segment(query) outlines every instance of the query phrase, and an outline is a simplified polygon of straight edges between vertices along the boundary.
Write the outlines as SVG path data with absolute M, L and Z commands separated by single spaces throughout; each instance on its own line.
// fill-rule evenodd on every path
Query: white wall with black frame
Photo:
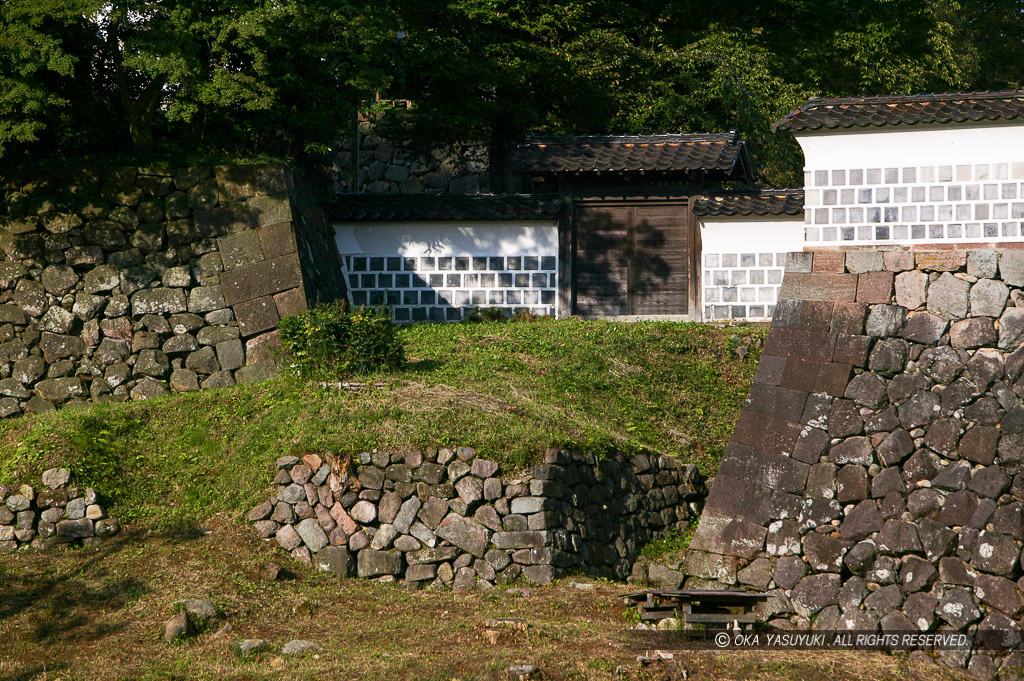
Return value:
M 701 294 L 703 321 L 767 321 L 771 319 L 784 273 L 787 252 L 803 250 L 803 217 L 786 215 L 762 216 L 712 216 L 700 218 L 701 244 Z
M 385 304 L 392 309 L 396 321 L 458 321 L 475 308 L 498 308 L 510 315 L 520 311 L 549 316 L 557 316 L 558 229 L 554 221 L 523 221 L 461 222 L 335 223 L 336 244 L 341 255 L 351 303 L 355 305 Z
M 812 248 L 909 244 L 1024 242 L 1024 127 L 1015 122 L 918 123 L 911 127 L 897 126 L 795 132 L 805 156 L 805 245 Z

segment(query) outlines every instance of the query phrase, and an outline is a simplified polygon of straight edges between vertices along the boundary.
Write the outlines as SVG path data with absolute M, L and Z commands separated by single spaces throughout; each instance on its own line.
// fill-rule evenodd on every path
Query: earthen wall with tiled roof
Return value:
M 759 192 L 741 192 L 704 195 L 697 198 L 694 203 L 693 211 L 696 216 L 792 215 L 798 216 L 803 214 L 804 204 L 804 191 L 800 189 L 766 189 Z
M 795 131 L 876 127 L 892 125 L 911 125 L 925 123 L 941 123 L 1013 120 L 1024 118 L 1024 90 L 957 93 L 944 93 L 892 96 L 823 98 L 813 98 L 801 108 L 788 114 L 771 127 L 776 131 Z
M 623 136 L 536 136 L 527 139 L 516 151 L 515 165 L 519 171 L 531 173 L 602 172 L 653 172 L 710 170 L 732 172 L 745 153 L 745 144 L 735 132 L 709 134 L 678 134 Z

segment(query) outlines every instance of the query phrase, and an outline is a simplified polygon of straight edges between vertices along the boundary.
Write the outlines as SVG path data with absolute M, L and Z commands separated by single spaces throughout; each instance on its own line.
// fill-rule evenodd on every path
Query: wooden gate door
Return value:
M 575 269 L 576 313 L 587 316 L 629 315 L 629 284 L 632 262 L 632 251 L 629 227 L 629 215 L 631 208 L 627 206 L 602 207 L 594 206 L 580 206 L 576 212 L 576 246 Z
M 689 279 L 689 224 L 687 206 L 680 204 L 660 205 L 580 205 L 575 210 L 576 241 L 574 273 L 575 283 L 575 313 L 586 316 L 645 315 L 688 315 Z
M 631 315 L 688 315 L 688 243 L 689 225 L 686 206 L 676 205 L 657 206 L 638 206 L 633 209 L 632 231 L 635 247 L 635 251 L 631 296 Z

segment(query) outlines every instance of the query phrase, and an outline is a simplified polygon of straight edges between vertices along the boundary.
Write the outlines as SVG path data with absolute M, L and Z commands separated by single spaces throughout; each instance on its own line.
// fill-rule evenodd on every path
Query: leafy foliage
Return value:
M 685 531 L 674 529 L 661 535 L 647 543 L 639 552 L 642 556 L 651 560 L 657 560 L 666 556 L 677 555 L 681 554 L 688 549 L 692 536 L 696 529 L 696 523 L 689 526 Z
M 619 133 L 720 131 L 737 127 L 750 142 L 755 169 L 764 184 L 799 186 L 801 164 L 798 147 L 790 137 L 772 137 L 769 125 L 813 95 L 883 94 L 1015 85 L 1024 61 L 1022 1 L 1014 0 L 998 8 L 982 0 L 867 0 L 847 3 L 828 0 L 766 0 L 756 3 L 726 3 L 691 0 L 572 2 L 497 0 L 402 0 L 399 5 L 408 38 L 402 42 L 402 74 L 393 87 L 416 103 L 415 109 L 392 117 L 383 129 L 422 141 L 472 135 L 490 143 L 492 165 L 505 157 L 493 150 L 509 146 L 528 132 Z M 986 37 L 998 34 L 1007 38 L 990 45 Z M 429 14 L 436 6 L 439 20 Z
M 251 0 L 219 0 L 201 3 L 178 0 L 159 2 L 80 0 L 10 0 L 0 6 L 0 153 L 39 149 L 67 153 L 132 152 L 137 156 L 180 151 L 294 157 L 311 144 L 334 143 L 344 120 L 352 121 L 360 102 L 387 81 L 387 50 L 377 50 L 379 38 L 387 33 L 377 23 L 380 16 L 366 0 L 284 0 L 270 4 Z
M 383 112 L 376 132 L 424 149 L 440 144 L 483 140 L 489 147 L 493 190 L 514 189 L 508 162 L 513 145 L 528 133 L 624 133 L 740 130 L 749 141 L 759 180 L 770 185 L 799 184 L 800 152 L 790 136 L 772 136 L 769 124 L 813 95 L 849 95 L 1017 87 L 1024 72 L 1024 0 L 764 0 L 753 4 L 702 0 L 378 0 L 188 1 L 8 0 L 0 5 L 0 155 L 7 160 L 47 155 L 134 154 L 286 157 L 321 164 L 339 139 L 351 135 L 358 110 L 373 110 L 374 92 L 413 100 L 412 109 Z
M 388 310 L 381 308 L 351 308 L 344 304 L 322 304 L 304 313 L 282 319 L 279 324 L 282 346 L 291 364 L 301 376 L 343 378 L 354 374 L 401 368 L 405 360 L 404 349 Z

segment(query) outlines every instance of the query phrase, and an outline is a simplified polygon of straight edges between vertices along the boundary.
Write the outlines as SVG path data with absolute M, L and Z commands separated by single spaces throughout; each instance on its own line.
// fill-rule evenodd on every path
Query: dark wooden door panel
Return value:
M 635 248 L 635 271 L 632 289 L 632 313 L 640 315 L 679 315 L 688 313 L 688 219 L 686 206 L 671 205 L 667 206 L 636 207 L 634 220 Z
M 577 245 L 576 270 L 576 309 L 579 314 L 592 316 L 629 314 L 628 296 L 629 270 L 631 257 L 628 224 L 629 207 L 579 207 L 576 212 Z
M 575 267 L 576 313 L 588 316 L 618 315 L 683 315 L 688 313 L 688 262 L 690 255 L 688 215 L 686 205 L 658 206 L 631 205 L 613 206 L 577 206 L 575 213 L 576 242 Z

